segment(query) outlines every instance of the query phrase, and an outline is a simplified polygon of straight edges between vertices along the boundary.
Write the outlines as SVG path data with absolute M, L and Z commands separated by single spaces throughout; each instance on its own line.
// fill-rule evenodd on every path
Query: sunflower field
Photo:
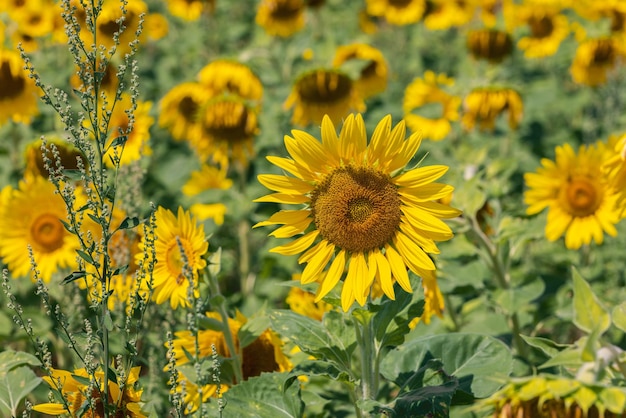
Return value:
M 194 417 L 309 418 L 336 417 L 603 418 L 626 417 L 626 107 L 626 0 L 1 0 L 0 5 L 0 257 L 3 266 L 0 299 L 0 417 Z

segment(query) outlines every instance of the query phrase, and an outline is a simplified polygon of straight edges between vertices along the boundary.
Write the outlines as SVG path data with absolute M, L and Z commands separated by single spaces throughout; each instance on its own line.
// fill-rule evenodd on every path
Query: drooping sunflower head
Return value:
M 155 213 L 156 223 L 156 240 L 154 244 L 156 263 L 152 273 L 154 290 L 153 297 L 156 303 L 161 304 L 169 299 L 171 307 L 175 309 L 179 306 L 188 306 L 188 292 L 192 282 L 194 295 L 198 297 L 198 272 L 206 267 L 206 260 L 202 257 L 208 252 L 208 243 L 205 238 L 204 229 L 190 213 L 179 207 L 177 215 L 160 206 Z M 143 238 L 139 245 L 141 251 L 137 255 L 137 262 L 141 259 L 148 243 Z
M 461 98 L 447 92 L 446 89 L 454 84 L 454 80 L 443 74 L 436 74 L 431 71 L 427 71 L 422 78 L 415 78 L 407 87 L 404 94 L 403 105 L 404 116 L 407 126 L 414 132 L 421 132 L 424 138 L 436 141 L 444 139 L 451 130 L 451 122 L 459 119 L 458 109 L 461 102 Z
M 306 204 L 305 208 L 281 211 L 254 226 L 284 225 L 269 234 L 279 238 L 289 238 L 301 235 L 290 243 L 274 248 L 272 252 L 288 255 L 302 253 L 297 262 L 307 264 L 300 279 L 305 284 L 322 280 L 316 300 L 322 299 L 344 278 L 341 297 L 343 310 L 347 311 L 355 300 L 363 307 L 375 279 L 388 297 L 395 298 L 393 284 L 396 280 L 405 291 L 412 292 L 406 268 L 421 276 L 436 268 L 427 253 L 438 254 L 435 242 L 452 238 L 452 230 L 440 219 L 455 217 L 460 212 L 435 201 L 451 192 L 452 186 L 433 182 L 446 172 L 446 166 L 428 166 L 402 172 L 418 150 L 421 140 L 419 134 L 414 134 L 405 140 L 405 126 L 403 121 L 392 129 L 390 115 L 378 123 L 369 145 L 362 116 L 348 115 L 338 137 L 330 118 L 325 117 L 322 122 L 322 138 L 321 142 L 305 132 L 293 130 L 293 137 L 285 136 L 285 144 L 291 158 L 267 157 L 271 162 L 292 175 L 260 175 L 258 181 L 276 193 L 257 199 L 258 202 L 274 202 L 290 204 Z
M 228 167 L 231 161 L 235 161 L 245 166 L 254 154 L 253 140 L 259 131 L 257 113 L 256 109 L 247 104 L 244 100 L 232 95 L 220 95 L 207 102 L 199 111 L 199 119 L 189 136 L 190 144 L 203 163 L 210 159 L 224 167 Z
M 260 26 L 270 35 L 282 37 L 289 37 L 303 29 L 305 22 L 305 18 L 304 14 L 306 7 L 304 0 L 262 0 L 258 7 L 255 21 Z
M 581 146 L 577 154 L 569 144 L 556 147 L 556 157 L 554 162 L 547 159 L 542 160 L 542 166 L 534 173 L 526 173 L 524 177 L 528 188 L 523 198 L 528 206 L 527 213 L 531 215 L 548 208 L 548 214 L 545 232 L 548 240 L 555 241 L 565 234 L 565 244 L 567 248 L 578 249 L 584 244 L 590 244 L 592 240 L 599 244 L 603 242 L 603 232 L 615 237 L 617 232 L 614 226 L 620 219 L 619 211 L 616 207 L 616 195 L 608 188 L 606 174 L 602 168 L 606 158 L 606 151 L 602 143 L 589 146 Z
M 198 74 L 198 79 L 200 83 L 216 95 L 230 93 L 245 99 L 260 102 L 263 94 L 263 87 L 259 78 L 247 65 L 233 60 L 221 59 L 212 62 L 203 67 Z
M 6 49 L 0 48 L 0 87 L 0 126 L 4 124 L 9 120 L 26 124 L 30 123 L 32 117 L 38 114 L 38 90 L 27 71 L 23 69 L 24 65 L 20 57 L 19 53 Z
M 364 100 L 385 90 L 387 86 L 388 72 L 388 66 L 381 51 L 366 44 L 351 44 L 338 47 L 333 62 L 333 66 L 339 68 L 345 63 L 357 61 L 361 61 L 362 65 L 360 69 L 359 75 L 355 82 L 355 86 Z
M 312 123 L 318 125 L 326 114 L 333 120 L 339 120 L 347 115 L 351 111 L 365 111 L 365 104 L 355 85 L 354 81 L 345 73 L 336 69 L 316 69 L 301 74 L 297 79 L 290 94 L 282 106 L 286 109 L 294 108 L 292 122 L 298 125 L 305 126 Z
M 584 40 L 578 47 L 574 59 L 570 68 L 570 72 L 575 82 L 586 85 L 593 86 L 597 86 L 605 83 L 609 75 L 619 64 L 620 58 L 624 57 L 624 50 L 619 37 L 603 37 L 599 38 Z
M 426 0 L 366 0 L 366 13 L 371 16 L 382 17 L 389 23 L 393 25 L 407 25 L 417 23 L 423 17 L 426 7 Z
M 188 139 L 190 131 L 197 125 L 198 121 L 200 109 L 211 97 L 214 93 L 202 84 L 195 82 L 187 82 L 179 84 L 174 87 L 163 96 L 159 104 L 160 109 L 158 122 L 159 126 L 167 128 L 172 136 L 174 140 L 181 141 Z
M 513 47 L 513 43 L 512 38 L 509 33 L 495 29 L 480 29 L 476 30 L 470 30 L 467 35 L 467 47 L 474 58 L 486 60 L 493 63 L 498 63 L 511 54 Z
M 87 168 L 88 164 L 83 153 L 67 141 L 57 136 L 53 136 L 45 138 L 45 149 L 43 148 L 44 140 L 40 139 L 33 142 L 28 145 L 25 150 L 25 177 L 34 176 L 40 176 L 47 179 L 50 174 L 44 161 L 44 154 L 50 163 L 50 168 L 55 172 L 62 169 L 77 170 L 79 167 L 78 160 L 81 160 L 81 166 Z M 59 155 L 56 158 L 55 154 Z
M 523 115 L 523 102 L 518 92 L 512 89 L 499 87 L 483 87 L 474 89 L 463 99 L 463 110 L 462 123 L 466 129 L 471 130 L 477 123 L 481 130 L 494 130 L 497 117 L 503 113 L 508 111 L 508 124 L 511 129 L 516 129 L 520 122 Z

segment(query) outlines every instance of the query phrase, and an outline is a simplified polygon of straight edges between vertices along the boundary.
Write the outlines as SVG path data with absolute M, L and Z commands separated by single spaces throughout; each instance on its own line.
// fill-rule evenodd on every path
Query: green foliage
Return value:
M 33 372 L 31 367 L 40 365 L 41 363 L 36 357 L 29 353 L 7 350 L 0 353 L 0 411 L 3 416 L 7 416 L 16 417 L 18 409 L 22 400 L 28 396 L 43 380 Z

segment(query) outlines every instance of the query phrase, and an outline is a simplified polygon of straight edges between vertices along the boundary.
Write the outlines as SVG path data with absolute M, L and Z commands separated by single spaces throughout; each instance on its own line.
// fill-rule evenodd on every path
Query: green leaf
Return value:
M 543 364 L 539 366 L 539 369 L 543 369 L 551 367 L 562 366 L 578 367 L 583 364 L 582 355 L 582 350 L 580 347 L 572 346 L 561 351 Z
M 380 370 L 383 376 L 393 381 L 401 387 L 415 379 L 420 366 L 433 359 L 439 359 L 443 364 L 443 370 L 450 376 L 456 377 L 459 381 L 459 389 L 477 398 L 486 397 L 493 393 L 501 386 L 503 379 L 511 373 L 513 362 L 513 358 L 509 348 L 502 342 L 492 337 L 483 335 L 458 333 L 456 334 L 436 335 L 415 339 L 390 351 L 382 361 Z
M 350 360 L 349 347 L 345 346 L 344 341 L 338 336 L 328 330 L 319 322 L 307 317 L 300 315 L 288 310 L 273 310 L 270 315 L 273 330 L 292 341 L 304 352 L 318 359 L 332 362 L 342 370 L 348 372 L 350 369 Z
M 61 283 L 63 284 L 67 284 L 79 279 L 83 278 L 87 275 L 85 271 L 75 271 L 70 274 L 63 279 Z
M 304 405 L 301 399 L 299 384 L 291 385 L 283 392 L 284 382 L 289 376 L 285 373 L 265 373 L 260 376 L 251 378 L 234 386 L 224 393 L 223 399 L 227 403 L 222 415 L 223 418 L 289 418 L 302 417 L 304 413 Z
M 96 265 L 95 261 L 94 260 L 89 254 L 82 250 L 76 250 L 77 254 L 85 261 L 91 265 Z
M 520 335 L 525 342 L 529 345 L 540 350 L 545 354 L 550 357 L 557 355 L 561 350 L 570 346 L 565 344 L 559 344 L 549 339 L 540 337 L 532 337 L 528 336 Z
M 614 307 L 612 311 L 612 320 L 614 325 L 622 331 L 626 332 L 626 302 L 622 302 L 621 304 Z
M 121 223 L 119 227 L 117 228 L 120 230 L 127 229 L 131 229 L 136 227 L 142 223 L 142 221 L 137 217 L 126 217 Z
M 350 381 L 351 379 L 348 373 L 337 368 L 334 364 L 320 360 L 305 360 L 298 364 L 290 371 L 289 376 L 285 383 L 286 387 L 292 384 L 298 376 L 323 376 L 335 381 Z
M 611 320 L 608 310 L 604 307 L 593 292 L 590 285 L 586 282 L 575 268 L 572 268 L 573 284 L 574 295 L 573 299 L 574 317 L 573 322 L 578 328 L 590 334 L 596 328 L 598 331 L 598 335 L 602 335 L 610 326 Z
M 221 269 L 221 256 L 222 250 L 220 246 L 214 253 L 209 256 L 208 263 L 208 270 L 212 277 L 216 277 L 219 273 Z
M 42 379 L 36 376 L 34 372 L 27 366 L 20 366 L 10 369 L 5 369 L 3 364 L 3 371 L 0 372 L 0 403 L 4 409 L 8 409 L 11 416 L 16 416 L 20 402 L 28 395 L 41 383 Z
M 63 175 L 69 179 L 73 181 L 78 181 L 82 180 L 83 172 L 77 169 L 64 169 L 63 171 Z
M 256 317 L 248 319 L 248 320 L 239 330 L 238 335 L 240 347 L 241 348 L 248 346 L 256 340 L 263 332 L 269 328 L 270 323 L 269 318 L 265 315 L 261 315 Z
M 458 381 L 452 380 L 438 386 L 428 386 L 413 390 L 402 395 L 396 399 L 393 410 L 398 417 L 418 417 L 441 418 L 448 418 L 450 415 L 450 405 L 453 397 L 458 388 Z
M 223 322 L 219 319 L 203 316 L 198 316 L 197 319 L 199 328 L 205 330 L 211 330 L 223 332 L 224 328 Z
M 517 313 L 528 309 L 532 301 L 533 301 L 542 295 L 545 289 L 545 285 L 543 281 L 537 279 L 518 287 L 514 287 L 507 289 L 503 289 L 497 292 L 494 292 L 495 300 L 496 302 L 503 311 L 508 314 Z
M 41 365 L 40 361 L 33 355 L 29 353 L 20 351 L 7 350 L 0 352 L 0 373 L 6 373 L 11 370 L 17 367 L 27 365 L 33 366 L 37 366 Z

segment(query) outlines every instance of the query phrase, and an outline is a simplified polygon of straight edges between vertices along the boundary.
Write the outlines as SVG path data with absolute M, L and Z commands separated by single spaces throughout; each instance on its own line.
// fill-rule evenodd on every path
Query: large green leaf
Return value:
M 6 351 L 0 352 L 0 375 L 9 371 L 12 369 L 23 365 L 38 366 L 42 363 L 33 355 L 26 352 L 8 350 Z
M 621 304 L 614 307 L 612 311 L 612 316 L 613 324 L 622 331 L 626 332 L 626 302 L 622 302 Z
M 487 397 L 500 387 L 504 378 L 509 375 L 512 369 L 513 359 L 509 348 L 503 343 L 495 338 L 483 335 L 458 333 L 430 336 L 413 340 L 389 352 L 381 364 L 381 373 L 386 377 L 402 387 L 406 385 L 408 389 L 416 390 L 418 387 L 410 387 L 420 369 L 421 365 L 432 359 L 439 359 L 443 364 L 443 369 L 448 375 L 456 377 L 459 381 L 459 389 L 474 397 L 479 398 Z
M 1 410 L 4 416 L 15 416 L 20 403 L 23 399 L 39 385 L 42 379 L 36 376 L 34 372 L 27 366 L 20 366 L 7 370 L 0 371 L 0 400 Z
M 572 270 L 574 295 L 573 299 L 574 317 L 573 322 L 578 328 L 589 333 L 596 329 L 600 336 L 610 327 L 611 319 L 608 310 L 604 307 L 593 292 L 590 286 L 574 267 Z
M 284 337 L 289 339 L 295 343 L 302 351 L 321 360 L 326 360 L 334 363 L 338 366 L 340 370 L 348 372 L 350 369 L 350 355 L 349 351 L 352 347 L 346 346 L 345 342 L 340 335 L 336 335 L 326 328 L 319 322 L 312 319 L 287 310 L 275 310 L 270 313 L 270 320 L 272 325 L 272 329 Z
M 288 385 L 283 392 L 284 383 L 289 375 L 285 373 L 265 373 L 258 377 L 251 378 L 232 387 L 223 396 L 226 406 L 223 412 L 223 418 L 286 418 L 303 417 L 304 405 L 301 400 L 299 384 Z
M 518 287 L 514 287 L 507 289 L 503 289 L 494 293 L 495 300 L 503 311 L 503 312 L 511 314 L 519 312 L 527 309 L 535 299 L 542 295 L 545 289 L 545 283 L 541 280 L 537 279 Z

